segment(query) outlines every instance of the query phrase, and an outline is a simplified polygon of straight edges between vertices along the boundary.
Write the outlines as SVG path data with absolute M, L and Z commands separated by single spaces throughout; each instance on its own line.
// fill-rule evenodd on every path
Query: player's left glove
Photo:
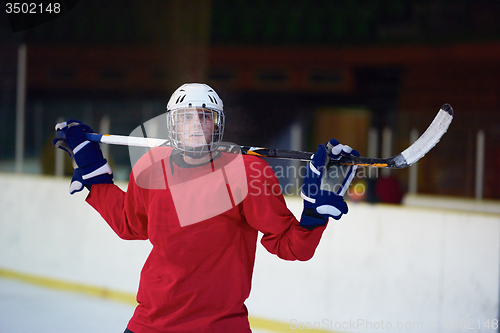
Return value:
M 89 187 L 94 184 L 107 183 L 113 183 L 113 173 L 107 161 L 103 156 L 102 152 L 98 143 L 88 141 L 86 137 L 86 133 L 90 133 L 94 131 L 88 126 L 76 120 L 70 120 L 56 125 L 56 138 L 52 141 L 55 146 L 68 152 L 74 163 L 75 168 L 73 177 L 70 184 L 70 194 L 81 191 L 85 186 Z
M 332 139 L 326 145 L 319 145 L 317 150 L 312 159 L 308 164 L 302 187 L 301 195 L 304 200 L 304 207 L 300 221 L 300 225 L 305 228 L 311 230 L 319 226 L 326 225 L 329 217 L 339 220 L 344 213 L 345 215 L 348 211 L 347 203 L 344 201 L 343 196 L 355 175 L 357 171 L 357 166 L 350 166 L 343 172 L 336 172 L 337 182 L 335 187 L 331 184 L 324 184 L 325 180 L 323 176 L 327 171 L 327 165 L 331 159 L 337 160 L 344 156 L 354 155 L 359 157 L 359 153 L 348 146 L 340 144 L 337 140 Z

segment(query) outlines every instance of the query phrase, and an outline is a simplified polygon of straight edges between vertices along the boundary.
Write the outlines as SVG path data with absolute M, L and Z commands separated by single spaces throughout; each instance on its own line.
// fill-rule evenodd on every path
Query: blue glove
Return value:
M 72 194 L 81 191 L 85 185 L 90 189 L 91 185 L 103 183 L 113 183 L 113 173 L 107 161 L 103 156 L 102 152 L 98 143 L 88 141 L 85 134 L 94 132 L 90 127 L 76 120 L 69 120 L 66 122 L 60 123 L 56 125 L 56 138 L 52 141 L 55 146 L 68 152 L 72 160 L 75 169 L 73 177 L 71 181 L 69 192 Z
M 339 159 L 345 155 L 350 155 L 359 156 L 359 153 L 348 146 L 343 145 L 333 138 L 326 145 L 319 145 L 317 150 L 312 159 L 308 164 L 302 187 L 301 195 L 304 200 L 304 207 L 300 221 L 300 225 L 305 228 L 311 230 L 319 226 L 326 225 L 329 217 L 339 220 L 343 214 L 347 214 L 348 208 L 343 196 L 355 175 L 357 171 L 357 166 L 350 166 L 342 172 L 335 172 L 335 179 L 325 179 L 329 176 L 331 178 L 331 172 L 325 169 L 331 159 Z M 332 186 L 333 181 L 338 186 Z
M 343 165 L 332 165 L 323 175 L 321 185 L 321 189 L 331 191 L 340 196 L 343 197 L 353 179 L 356 175 L 358 167 L 357 165 L 351 165 L 347 166 Z M 359 152 L 346 145 L 342 145 L 336 139 L 331 139 L 326 146 L 326 150 L 329 154 L 329 160 L 338 160 L 343 156 L 360 156 Z

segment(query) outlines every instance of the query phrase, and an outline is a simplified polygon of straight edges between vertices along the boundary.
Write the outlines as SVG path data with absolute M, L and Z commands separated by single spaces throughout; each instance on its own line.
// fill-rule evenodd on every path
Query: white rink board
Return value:
M 457 331 L 445 326 L 461 322 L 476 331 L 492 332 L 491 321 L 498 318 L 500 243 L 500 215 L 387 205 L 349 204 L 350 212 L 340 221 L 331 220 L 313 259 L 307 262 L 287 262 L 267 253 L 262 246 L 258 246 L 252 293 L 247 303 L 251 316 L 271 319 L 289 323 L 296 328 L 309 324 L 338 331 L 365 332 L 383 332 L 390 323 L 392 331 L 416 332 L 420 331 L 444 332 Z M 68 192 L 69 179 L 8 174 L 0 174 L 0 269 L 3 269 L 128 292 L 136 292 L 140 269 L 151 248 L 148 241 L 124 241 L 118 238 L 96 212 L 84 202 L 86 191 L 70 196 Z M 300 198 L 286 198 L 290 208 L 295 214 L 300 214 L 302 203 Z M 483 327 L 486 320 L 490 320 L 490 329 Z M 402 324 L 403 330 L 395 329 Z
M 70 179 L 47 177 L 39 177 L 28 175 L 0 174 L 0 212 L 0 268 L 12 270 L 33 275 L 135 293 L 138 287 L 140 270 L 152 246 L 148 241 L 126 241 L 119 239 L 96 211 L 85 202 L 88 191 L 86 190 L 70 196 L 68 189 Z
M 399 331 L 396 327 L 402 327 L 404 332 L 430 331 L 435 332 L 449 332 L 455 323 L 479 331 L 491 332 L 496 330 L 484 328 L 486 320 L 498 319 L 500 216 L 423 209 L 389 205 L 350 204 L 350 212 L 339 221 L 331 220 L 313 259 L 307 262 L 283 262 L 259 247 L 252 294 L 247 304 L 250 312 L 257 316 L 273 313 L 276 320 L 287 322 L 298 329 L 300 324 L 342 331 L 364 332 Z M 289 199 L 289 205 L 300 208 L 300 199 Z M 270 301 L 261 301 L 267 297 Z

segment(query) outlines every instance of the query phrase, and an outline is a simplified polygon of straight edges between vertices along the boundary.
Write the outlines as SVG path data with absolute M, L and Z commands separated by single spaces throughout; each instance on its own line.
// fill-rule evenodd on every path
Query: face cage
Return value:
M 172 110 L 167 112 L 167 126 L 168 134 L 171 144 L 174 148 L 183 152 L 183 154 L 194 158 L 199 158 L 204 156 L 211 152 L 217 150 L 222 139 L 224 130 L 225 120 L 224 112 L 221 110 L 198 107 L 194 108 L 183 108 Z M 197 140 L 198 142 L 185 143 L 186 137 L 192 140 Z M 195 139 L 195 136 L 204 138 L 202 139 Z

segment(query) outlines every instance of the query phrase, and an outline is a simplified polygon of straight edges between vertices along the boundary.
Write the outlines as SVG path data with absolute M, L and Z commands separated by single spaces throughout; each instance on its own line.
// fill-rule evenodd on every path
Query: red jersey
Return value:
M 325 227 L 318 227 L 312 230 L 304 229 L 286 206 L 277 178 L 268 164 L 258 157 L 238 155 L 241 160 L 241 167 L 234 167 L 235 154 L 222 154 L 203 166 L 183 165 L 182 159 L 175 160 L 170 147 L 150 150 L 155 154 L 144 155 L 141 161 L 151 161 L 144 164 L 137 163 L 132 171 L 126 193 L 114 184 L 93 185 L 86 201 L 98 211 L 119 237 L 129 240 L 150 240 L 153 248 L 142 270 L 137 297 L 138 305 L 128 325 L 129 329 L 135 333 L 184 332 L 250 332 L 247 309 L 243 303 L 249 296 L 257 242 L 258 231 L 264 233 L 260 243 L 270 252 L 286 260 L 309 260 L 313 255 Z M 223 203 L 214 208 L 215 200 Z M 190 187 L 182 184 L 197 184 Z

